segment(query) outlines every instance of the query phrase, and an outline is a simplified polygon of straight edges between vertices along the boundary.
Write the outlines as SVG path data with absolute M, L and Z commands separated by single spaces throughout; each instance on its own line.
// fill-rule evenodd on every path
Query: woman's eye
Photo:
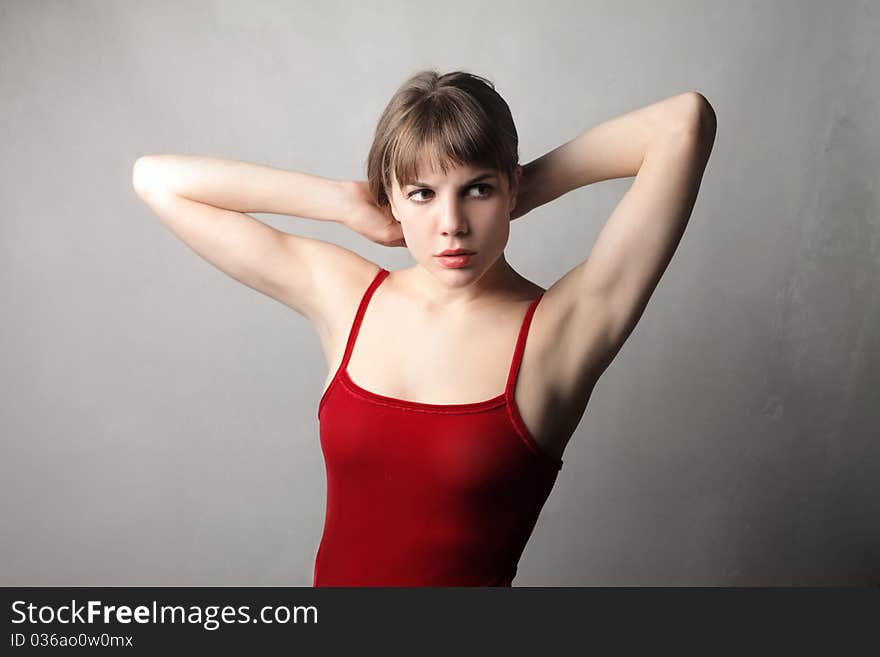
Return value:
M 429 192 L 431 190 L 419 189 L 421 190 L 416 190 L 412 192 L 408 195 L 409 198 L 417 200 L 417 202 L 424 202 L 423 200 L 415 199 L 415 195 L 420 194 L 425 192 Z
M 492 189 L 491 185 L 485 184 L 475 184 L 468 188 L 469 191 L 475 189 L 482 189 L 485 191 L 474 196 L 477 198 L 483 198 L 489 196 Z M 424 203 L 428 201 L 425 199 L 420 199 L 416 198 L 416 195 L 424 193 L 434 193 L 430 190 L 426 189 L 419 189 L 409 193 L 408 197 L 419 203 Z

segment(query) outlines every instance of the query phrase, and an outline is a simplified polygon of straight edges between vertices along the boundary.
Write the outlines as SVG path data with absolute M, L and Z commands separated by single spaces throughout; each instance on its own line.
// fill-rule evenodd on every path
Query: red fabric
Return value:
M 531 318 L 542 296 L 535 299 L 526 312 L 514 350 L 505 391 L 490 400 L 460 404 L 428 404 L 397 399 L 373 393 L 356 385 L 346 372 L 362 319 L 373 292 L 390 272 L 381 268 L 364 294 L 353 323 L 341 364 L 318 406 L 320 437 L 327 475 L 327 497 L 324 530 L 315 561 L 313 586 L 510 586 L 521 554 L 563 464 L 538 447 L 523 423 L 514 400 L 515 383 Z

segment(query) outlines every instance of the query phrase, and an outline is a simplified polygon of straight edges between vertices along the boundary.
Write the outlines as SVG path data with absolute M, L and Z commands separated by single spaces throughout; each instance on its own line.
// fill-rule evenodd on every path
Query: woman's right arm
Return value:
M 362 212 L 353 184 L 258 164 L 220 158 L 179 155 L 150 155 L 139 158 L 133 166 L 132 182 L 137 194 L 156 214 L 162 223 L 199 256 L 236 280 L 287 305 L 313 322 L 324 337 L 335 290 L 363 279 L 363 271 L 374 269 L 375 265 L 353 252 L 337 245 L 280 231 L 246 214 L 250 212 L 274 213 L 342 223 L 353 213 Z

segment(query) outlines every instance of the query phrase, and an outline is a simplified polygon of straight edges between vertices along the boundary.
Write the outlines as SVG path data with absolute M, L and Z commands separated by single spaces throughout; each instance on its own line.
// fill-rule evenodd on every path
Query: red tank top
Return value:
M 313 586 L 510 586 L 521 555 L 563 463 L 538 447 L 521 418 L 514 399 L 515 384 L 531 319 L 543 293 L 535 299 L 526 311 L 515 347 L 504 392 L 486 401 L 458 404 L 432 404 L 402 400 L 377 394 L 357 386 L 346 371 L 367 305 L 375 290 L 390 272 L 381 268 L 364 294 L 351 327 L 342 362 L 318 405 L 321 445 L 327 476 L 327 500 L 323 534 L 315 559 Z

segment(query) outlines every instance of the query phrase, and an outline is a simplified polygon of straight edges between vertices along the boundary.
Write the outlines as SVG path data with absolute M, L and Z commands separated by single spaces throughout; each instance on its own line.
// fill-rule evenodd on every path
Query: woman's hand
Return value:
M 389 247 L 406 246 L 401 225 L 394 219 L 389 207 L 381 208 L 372 200 L 367 181 L 352 181 L 349 185 L 352 201 L 352 208 L 343 221 L 344 225 L 372 241 Z

